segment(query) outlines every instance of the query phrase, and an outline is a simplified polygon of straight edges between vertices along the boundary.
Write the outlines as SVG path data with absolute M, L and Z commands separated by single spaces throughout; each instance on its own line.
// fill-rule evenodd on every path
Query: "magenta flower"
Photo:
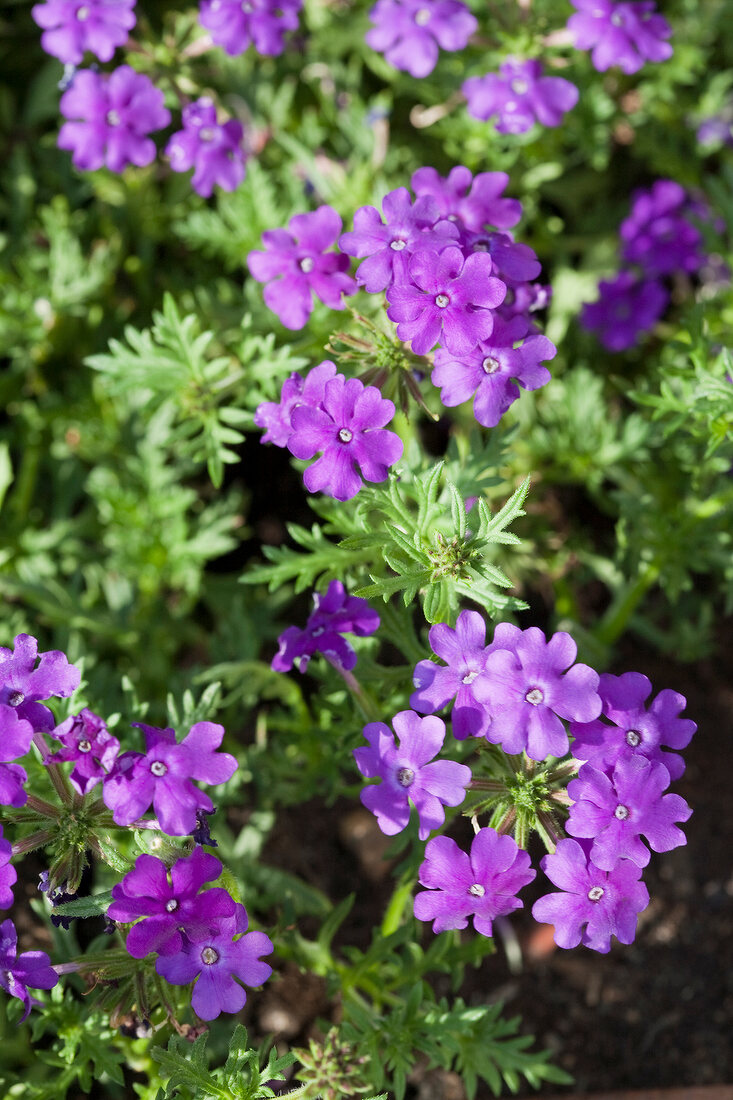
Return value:
M 523 317 L 519 316 L 508 322 L 496 318 L 492 335 L 467 355 L 457 356 L 441 347 L 435 353 L 432 383 L 441 388 L 441 402 L 448 407 L 456 406 L 474 397 L 473 411 L 477 421 L 487 427 L 495 427 L 510 405 L 521 395 L 517 383 L 527 390 L 536 390 L 550 381 L 550 372 L 540 363 L 554 358 L 557 349 L 544 335 L 528 334 L 529 325 Z
M 123 45 L 136 21 L 134 10 L 136 0 L 69 0 L 48 0 L 31 8 L 32 19 L 43 29 L 41 45 L 45 52 L 70 65 L 79 65 L 88 50 L 103 62 L 110 61 L 117 47 Z
M 342 226 L 341 218 L 333 208 L 323 204 L 316 211 L 293 216 L 289 222 L 290 233 L 284 229 L 266 230 L 262 236 L 266 251 L 250 251 L 247 260 L 251 274 L 257 281 L 266 283 L 263 296 L 269 308 L 275 312 L 284 326 L 294 330 L 304 327 L 313 309 L 312 292 L 331 309 L 344 309 L 342 295 L 356 293 L 356 281 L 346 273 L 349 265 L 348 257 L 338 252 L 325 251 L 339 236 Z
M 298 404 L 291 413 L 293 431 L 287 442 L 288 448 L 297 459 L 310 459 L 322 451 L 322 456 L 304 472 L 304 484 L 310 492 L 322 491 L 340 501 L 351 499 L 362 486 L 362 477 L 369 482 L 382 482 L 388 477 L 388 468 L 400 459 L 404 447 L 398 435 L 383 428 L 394 416 L 394 405 L 373 386 L 365 386 L 357 379 L 346 380 L 343 375 L 338 374 L 326 383 L 324 397 L 320 408 Z
M 668 293 L 659 281 L 639 279 L 630 271 L 622 271 L 615 279 L 599 283 L 600 299 L 596 302 L 583 305 L 581 323 L 585 329 L 596 332 L 601 343 L 611 351 L 623 351 L 635 344 L 640 334 L 652 329 L 665 309 L 669 299 Z
M 201 1019 L 208 1021 L 217 1018 L 221 1012 L 234 1013 L 239 1012 L 246 1002 L 246 994 L 239 981 L 251 987 L 261 985 L 272 973 L 272 966 L 261 961 L 260 956 L 273 952 L 273 944 L 263 932 L 253 931 L 241 936 L 248 926 L 248 918 L 244 906 L 237 904 L 234 916 L 219 919 L 217 931 L 196 942 L 184 941 L 180 953 L 158 957 L 155 971 L 173 985 L 185 985 L 197 978 L 192 995 L 192 1007 Z
M 226 191 L 234 191 L 245 177 L 245 152 L 242 144 L 244 132 L 241 122 L 231 118 L 221 124 L 217 123 L 216 105 L 207 97 L 202 97 L 184 107 L 182 114 L 183 129 L 174 133 L 168 142 L 165 152 L 174 171 L 183 173 L 193 167 L 192 188 L 203 197 L 210 197 L 216 184 Z
M 17 880 L 17 873 L 11 863 L 12 855 L 12 846 L 8 840 L 4 838 L 2 825 L 0 825 L 0 909 L 7 909 L 11 907 L 14 901 L 12 887 Z
M 470 78 L 462 84 L 462 90 L 468 101 L 468 113 L 484 122 L 497 114 L 496 131 L 503 133 L 525 133 L 536 123 L 549 127 L 560 126 L 564 114 L 577 104 L 579 93 L 575 85 L 561 77 L 543 76 L 543 65 L 537 60 L 521 61 L 515 58 L 508 58 L 501 64 L 499 72 Z
M 472 915 L 475 931 L 491 937 L 493 920 L 523 907 L 523 903 L 516 897 L 517 893 L 534 878 L 536 873 L 531 867 L 528 853 L 519 849 L 512 836 L 498 834 L 494 829 L 485 826 L 474 836 L 469 857 L 452 839 L 442 836 L 434 838 L 426 844 L 425 859 L 419 870 L 419 882 L 429 890 L 417 893 L 414 900 L 414 916 L 421 921 L 433 921 L 433 932 L 438 933 L 448 929 L 462 929 L 467 927 L 468 917 Z
M 355 666 L 357 658 L 355 652 L 342 636 L 345 632 L 366 637 L 378 629 L 380 622 L 379 614 L 370 607 L 364 598 L 347 595 L 343 583 L 332 579 L 325 594 L 313 593 L 314 609 L 308 619 L 304 631 L 292 625 L 278 637 L 279 648 L 270 665 L 275 671 L 288 672 L 295 664 L 301 673 L 305 672 L 311 656 L 318 652 L 322 653 L 342 669 L 349 670 Z
M 279 402 L 263 402 L 257 408 L 253 418 L 255 425 L 266 430 L 260 442 L 265 443 L 270 442 L 279 447 L 286 447 L 293 430 L 291 419 L 293 409 L 299 405 L 315 407 L 321 406 L 325 393 L 325 384 L 338 373 L 332 361 L 324 361 L 309 372 L 305 379 L 297 372 L 292 372 L 283 385 Z
M 172 836 L 190 835 L 197 827 L 197 810 L 213 811 L 210 797 L 193 784 L 192 779 L 213 785 L 226 782 L 236 770 L 237 762 L 230 754 L 216 752 L 224 735 L 224 727 L 204 720 L 195 724 L 180 744 L 176 742 L 175 732 L 171 728 L 160 729 L 141 723 L 134 723 L 143 730 L 146 744 L 146 753 L 127 752 L 118 757 L 113 772 L 104 779 L 103 794 L 105 805 L 113 811 L 113 819 L 117 825 L 132 825 L 152 805 L 161 829 Z
M 419 168 L 412 176 L 411 183 L 416 195 L 433 197 L 437 204 L 442 218 L 459 222 L 469 231 L 480 232 L 488 226 L 504 229 L 514 227 L 521 217 L 522 207 L 519 200 L 501 197 L 509 181 L 508 175 L 503 172 L 492 172 L 480 173 L 474 178 L 468 168 L 456 165 L 445 179 L 432 167 Z
M 494 275 L 504 282 L 511 283 L 521 283 L 527 280 L 533 280 L 540 274 L 541 266 L 534 251 L 526 244 L 514 242 L 511 233 L 489 230 L 484 230 L 479 233 L 463 230 L 460 243 L 465 255 L 473 252 L 487 252 L 492 258 Z
M 51 711 L 39 702 L 54 697 L 65 698 L 71 696 L 79 685 L 81 671 L 69 663 L 67 657 L 60 651 L 49 651 L 38 654 L 36 639 L 26 634 L 18 634 L 14 640 L 14 650 L 0 646 L 0 703 L 13 708 L 18 717 L 30 723 L 34 730 L 49 731 L 54 727 L 55 720 Z M 12 756 L 4 756 L 5 760 L 16 759 Z M 18 756 L 29 750 L 25 748 Z
M 11 762 L 22 757 L 29 751 L 33 736 L 33 727 L 30 722 L 18 716 L 17 710 L 6 704 L 0 704 L 0 805 L 7 805 L 19 808 L 25 804 L 28 797 L 22 785 L 27 781 L 27 773 L 23 767 Z
M 525 751 L 531 759 L 539 761 L 551 756 L 562 757 L 569 749 L 568 736 L 560 719 L 589 722 L 600 714 L 601 700 L 597 692 L 599 675 L 587 665 L 574 663 L 578 648 L 569 633 L 557 632 L 547 641 L 543 632 L 534 626 L 523 631 L 503 623 L 502 641 L 504 648 L 494 650 L 487 658 L 485 674 L 474 686 L 475 695 L 491 711 L 492 719 L 486 735 L 490 743 L 501 744 L 505 752 L 513 754 Z
M 51 966 L 49 957 L 44 951 L 31 951 L 17 955 L 17 933 L 12 920 L 9 919 L 0 924 L 0 985 L 12 996 L 20 1000 L 24 1007 L 21 1022 L 27 1018 L 33 1006 L 38 1006 L 40 1002 L 30 995 L 28 987 L 35 989 L 50 989 L 58 983 L 58 975 Z
M 621 224 L 622 257 L 625 262 L 639 264 L 646 278 L 653 278 L 681 271 L 692 273 L 697 271 L 705 261 L 701 231 L 688 219 L 694 208 L 687 193 L 676 181 L 662 179 L 655 182 L 650 189 L 636 192 L 633 198 L 631 213 Z
M 201 25 L 210 32 L 213 42 L 232 56 L 242 54 L 252 43 L 259 54 L 271 56 L 280 54 L 284 48 L 284 34 L 297 29 L 302 0 L 202 0 L 199 17 Z
M 587 763 L 582 766 L 576 779 L 568 783 L 568 796 L 575 800 L 566 823 L 566 831 L 572 836 L 593 839 L 589 857 L 597 867 L 609 871 L 614 869 L 619 860 L 628 859 L 640 867 L 646 867 L 651 855 L 640 839 L 643 835 L 654 852 L 665 852 L 687 843 L 685 836 L 675 823 L 689 820 L 692 810 L 681 796 L 674 794 L 661 795 L 671 783 L 666 767 L 639 756 L 619 759 L 610 777 Z
M 492 310 L 500 304 L 506 293 L 506 284 L 491 275 L 493 265 L 489 255 L 478 252 L 464 258 L 460 249 L 451 245 L 439 254 L 418 252 L 410 258 L 409 273 L 412 284 L 393 285 L 386 294 L 390 307 L 386 313 L 397 325 L 397 337 L 410 343 L 415 354 L 427 354 L 441 338 L 444 345 L 456 354 L 468 354 L 481 340 L 490 337 L 494 321 Z
M 577 12 L 570 17 L 567 26 L 574 36 L 574 44 L 577 49 L 592 49 L 592 63 L 597 70 L 604 71 L 617 64 L 626 74 L 636 73 L 647 61 L 657 62 L 667 60 L 673 53 L 672 46 L 665 40 L 671 36 L 671 28 L 665 19 L 656 12 L 655 0 L 637 0 L 633 2 L 618 2 L 614 0 L 570 0 Z
M 105 165 L 113 172 L 120 173 L 129 164 L 144 166 L 152 162 L 156 153 L 155 143 L 147 134 L 168 125 L 171 117 L 163 102 L 163 93 L 155 87 L 146 75 L 135 72 L 129 65 L 122 65 L 107 75 L 87 70 L 77 72 L 70 87 L 60 99 L 60 112 L 69 120 L 62 125 L 58 139 L 59 148 L 72 151 L 74 165 L 81 170 L 92 171 Z
M 635 755 L 647 758 L 658 764 L 663 764 L 673 781 L 684 773 L 684 761 L 678 752 L 665 752 L 662 748 L 683 749 L 688 745 L 697 728 L 693 721 L 678 717 L 686 705 L 685 697 L 670 689 L 661 690 L 647 711 L 643 705 L 653 690 L 649 679 L 640 673 L 628 672 L 620 676 L 602 673 L 598 689 L 603 705 L 601 718 L 587 724 L 571 723 L 570 730 L 573 737 L 572 756 L 605 771 L 611 771 L 621 759 Z
M 401 187 L 386 195 L 382 203 L 385 223 L 376 208 L 369 206 L 359 207 L 354 216 L 354 231 L 342 234 L 338 246 L 348 255 L 364 259 L 358 269 L 356 279 L 370 293 L 382 291 L 391 284 L 408 281 L 407 267 L 410 256 L 420 249 L 439 250 L 458 236 L 458 231 L 452 223 L 445 222 L 433 232 L 428 231 L 439 221 L 440 216 L 437 205 L 429 196 L 422 196 L 413 202 L 406 188 Z
M 375 25 L 366 33 L 365 40 L 371 48 L 384 54 L 387 61 L 398 69 L 407 71 L 415 78 L 427 76 L 434 68 L 438 59 L 439 47 L 447 51 L 462 50 L 479 25 L 462 0 L 378 0 L 369 15 Z
M 433 625 L 429 632 L 429 641 L 434 654 L 445 661 L 447 665 L 439 665 L 430 660 L 419 661 L 415 668 L 413 679 L 416 690 L 410 697 L 410 707 L 422 713 L 430 713 L 441 709 L 455 697 L 451 718 L 453 735 L 460 741 L 470 736 L 484 736 L 491 718 L 489 711 L 475 696 L 475 682 L 484 674 L 488 654 L 502 645 L 504 624 L 498 624 L 491 647 L 485 645 L 485 623 L 479 612 L 464 610 L 458 615 L 455 630 L 444 624 Z
M 391 723 L 399 738 L 398 747 L 388 726 L 380 722 L 366 724 L 363 731 L 369 745 L 352 751 L 360 772 L 367 778 L 380 777 L 381 783 L 363 788 L 359 797 L 364 806 L 375 814 L 380 830 L 389 837 L 401 832 L 410 820 L 410 803 L 416 807 L 419 823 L 419 839 L 426 840 L 432 830 L 441 826 L 445 819 L 444 806 L 458 806 L 464 799 L 472 773 L 467 766 L 453 761 L 432 759 L 441 751 L 445 737 L 445 725 L 439 718 L 432 716 L 422 718 L 408 709 L 395 715 Z
M 78 716 L 69 717 L 52 731 L 53 738 L 62 742 L 62 748 L 47 758 L 45 763 L 75 762 L 69 778 L 72 784 L 81 795 L 85 794 L 110 772 L 116 760 L 120 745 L 118 740 L 108 732 L 105 721 L 85 707 Z
M 612 934 L 623 944 L 631 944 L 635 936 L 638 914 L 648 906 L 649 898 L 647 888 L 640 880 L 641 868 L 628 860 L 621 860 L 611 873 L 598 868 L 587 857 L 587 846 L 571 839 L 561 839 L 554 853 L 543 857 L 540 865 L 547 876 L 562 892 L 545 895 L 533 905 L 532 914 L 536 921 L 555 925 L 554 943 L 567 950 L 581 944 L 600 953 L 608 953 Z
M 107 912 L 108 919 L 128 923 L 143 917 L 129 932 L 126 942 L 128 954 L 140 959 L 153 952 L 163 955 L 173 955 L 181 951 L 186 940 L 197 942 L 218 931 L 220 919 L 233 917 L 236 904 L 224 888 L 213 888 L 200 893 L 201 886 L 218 878 L 222 870 L 221 862 L 197 846 L 189 856 L 178 859 L 169 870 L 159 858 L 146 854 L 138 856 L 134 868 L 112 890 L 113 901 Z

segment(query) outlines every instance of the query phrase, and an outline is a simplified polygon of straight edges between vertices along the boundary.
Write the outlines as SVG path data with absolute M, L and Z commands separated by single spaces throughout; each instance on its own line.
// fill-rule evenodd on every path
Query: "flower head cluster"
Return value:
M 640 334 L 652 328 L 669 303 L 669 293 L 661 279 L 680 273 L 695 274 L 706 260 L 701 232 L 694 220 L 709 217 L 709 212 L 703 203 L 695 200 L 674 180 L 657 180 L 650 189 L 636 192 L 633 199 L 631 214 L 620 226 L 622 269 L 614 279 L 599 283 L 600 300 L 583 307 L 581 322 L 587 329 L 597 332 L 600 341 L 611 351 L 622 351 L 633 345 Z
M 543 64 L 536 60 L 521 60 L 508 57 L 500 66 L 499 72 L 468 78 L 461 88 L 468 101 L 468 113 L 474 117 L 484 121 L 498 115 L 495 127 L 498 132 L 515 134 L 527 132 L 536 123 L 549 127 L 559 126 L 565 113 L 576 105 L 579 95 L 577 87 L 564 78 L 543 75 Z
M 387 478 L 389 469 L 402 455 L 403 445 L 399 435 L 384 428 L 392 420 L 395 410 L 393 402 L 382 397 L 377 388 L 337 373 L 334 364 L 326 360 L 312 371 L 304 381 L 296 372 L 285 381 L 279 403 L 262 403 L 255 415 L 255 423 L 267 429 L 263 440 L 286 446 L 296 458 L 308 460 L 320 453 L 320 457 L 304 472 L 304 484 L 310 492 L 320 491 L 342 501 L 352 498 L 362 487 L 363 481 L 380 482 Z
M 231 118 L 221 124 L 217 122 L 216 106 L 210 98 L 202 97 L 184 107 L 182 115 L 183 129 L 174 133 L 168 142 L 165 152 L 174 171 L 183 173 L 194 167 L 192 182 L 193 189 L 203 197 L 210 197 L 216 184 L 226 191 L 234 191 L 245 177 L 245 152 L 242 144 L 244 132 L 241 122 Z
M 570 0 L 577 11 L 570 17 L 567 26 L 573 36 L 575 48 L 592 51 L 592 63 L 597 70 L 604 71 L 617 64 L 627 74 L 636 73 L 647 61 L 660 62 L 672 57 L 673 49 L 667 40 L 672 32 L 668 23 L 656 10 L 656 0 Z
M 389 317 L 397 324 L 397 337 L 409 343 L 416 354 L 427 354 L 438 344 L 433 382 L 442 388 L 442 400 L 452 406 L 476 396 L 474 410 L 480 422 L 492 427 L 520 393 L 516 383 L 533 390 L 550 379 L 549 372 L 539 364 L 556 354 L 547 338 L 537 338 L 529 310 L 539 307 L 534 282 L 541 268 L 530 247 L 514 241 L 510 229 L 521 216 L 521 204 L 502 195 L 509 178 L 502 172 L 486 172 L 473 177 L 469 170 L 459 165 L 444 179 L 432 168 L 421 168 L 411 177 L 415 200 L 404 186 L 386 195 L 381 212 L 370 205 L 357 209 L 353 229 L 338 240 L 341 250 L 361 260 L 356 279 L 370 292 L 386 291 Z
M 257 281 L 265 283 L 264 298 L 267 305 L 277 315 L 284 326 L 294 330 L 304 327 L 312 311 L 314 294 L 331 309 L 344 309 L 342 295 L 354 294 L 356 287 L 354 279 L 346 273 L 349 265 L 347 257 L 340 253 L 325 251 L 338 239 L 342 226 L 341 218 L 332 207 L 323 204 L 315 211 L 292 216 L 287 229 L 266 230 L 262 236 L 266 251 L 251 251 L 247 258 L 250 272 Z
M 449 929 L 464 929 L 471 915 L 477 932 L 491 937 L 493 920 L 523 907 L 516 894 L 534 878 L 536 873 L 531 867 L 529 854 L 519 849 L 513 838 L 499 834 L 492 828 L 486 827 L 479 830 L 473 839 L 469 856 L 451 839 L 444 836 L 435 837 L 426 844 L 425 859 L 419 870 L 419 882 L 428 889 L 417 894 L 414 900 L 414 914 L 420 920 L 433 922 L 433 931 L 437 933 Z
M 60 111 L 68 121 L 63 124 L 59 133 L 58 144 L 60 148 L 72 151 L 74 165 L 81 170 L 96 170 L 105 165 L 113 172 L 119 173 L 129 164 L 144 166 L 152 163 L 156 152 L 155 144 L 148 134 L 168 125 L 171 115 L 163 103 L 163 94 L 146 75 L 135 72 L 129 65 L 122 65 L 107 75 L 84 69 L 76 73 L 71 85 L 61 98 Z
M 80 670 L 68 662 L 66 655 L 60 651 L 49 651 L 39 654 L 36 639 L 26 633 L 15 636 L 13 650 L 0 646 L 0 714 L 5 713 L 4 708 L 11 708 L 17 718 L 30 723 L 32 730 L 50 731 L 56 722 L 50 709 L 40 702 L 52 698 L 66 698 L 72 695 L 80 683 Z
M 210 32 L 213 42 L 232 56 L 242 54 L 251 44 L 259 54 L 269 56 L 279 55 L 284 50 L 284 34 L 297 29 L 302 0 L 202 0 L 199 15 L 201 25 Z
M 278 651 L 272 661 L 272 668 L 277 671 L 289 671 L 295 663 L 301 673 L 306 671 L 311 656 L 318 652 L 322 653 L 341 669 L 350 670 L 355 666 L 357 658 L 353 649 L 343 637 L 346 633 L 358 636 L 368 636 L 376 631 L 380 622 L 379 616 L 363 598 L 347 595 L 342 582 L 332 579 L 325 594 L 313 593 L 314 608 L 307 621 L 306 627 L 302 630 L 294 626 L 287 628 L 278 639 Z
M 259 986 L 271 973 L 271 966 L 260 961 L 259 956 L 270 953 L 274 946 L 265 934 L 257 931 L 240 938 L 247 927 L 247 916 L 243 906 L 236 903 L 227 891 L 218 886 L 201 892 L 202 885 L 218 878 L 222 870 L 220 860 L 196 847 L 191 855 L 177 860 L 169 870 L 159 858 L 145 854 L 138 857 L 134 868 L 112 891 L 113 901 L 107 912 L 108 918 L 125 924 L 135 922 L 127 935 L 126 946 L 132 957 L 140 959 L 157 951 L 156 971 L 172 984 L 184 985 L 198 978 L 193 990 L 192 1007 L 203 1020 L 212 1020 L 222 1012 L 236 1012 L 245 1004 L 246 994 L 239 982 Z
M 112 770 L 120 748 L 119 742 L 108 730 L 104 720 L 85 707 L 78 716 L 69 717 L 52 731 L 52 737 L 62 742 L 62 748 L 45 759 L 47 764 L 73 762 L 74 767 L 70 775 L 70 782 L 82 796 L 96 785 Z
M 197 826 L 197 810 L 213 811 L 213 804 L 207 794 L 194 785 L 193 779 L 209 784 L 220 784 L 230 779 L 237 767 L 236 759 L 228 753 L 216 752 L 224 735 L 224 727 L 204 720 L 195 724 L 181 742 L 177 742 L 174 730 L 157 728 L 136 722 L 143 731 L 146 744 L 146 753 L 127 751 L 118 757 L 110 774 L 104 778 L 103 797 L 117 825 L 132 825 L 152 805 L 160 828 L 171 836 L 191 835 Z
M 41 45 L 44 51 L 68 65 L 78 65 L 82 62 L 84 53 L 88 51 L 104 62 L 110 61 L 117 47 L 123 45 L 136 21 L 134 10 L 136 0 L 58 0 L 47 0 L 32 7 L 32 16 L 37 25 L 42 28 Z
M 363 732 L 370 746 L 354 749 L 354 756 L 360 772 L 367 778 L 380 778 L 380 783 L 363 789 L 360 796 L 362 802 L 375 816 L 382 832 L 390 836 L 401 832 L 407 825 L 410 815 L 410 804 L 414 805 L 418 815 L 420 840 L 425 840 L 433 829 L 440 827 L 445 819 L 444 806 L 457 806 L 464 800 L 467 786 L 471 779 L 471 771 L 467 766 L 453 761 L 434 759 L 441 750 L 445 737 L 445 725 L 440 719 L 430 716 L 422 718 L 410 710 L 395 714 L 392 723 L 400 741 L 398 745 L 388 726 L 380 722 L 366 724 Z
M 374 25 L 367 33 L 365 40 L 371 48 L 384 54 L 387 61 L 398 69 L 407 71 L 415 78 L 427 76 L 435 67 L 440 49 L 455 51 L 463 49 L 478 26 L 476 19 L 462 0 L 378 0 L 369 15 Z

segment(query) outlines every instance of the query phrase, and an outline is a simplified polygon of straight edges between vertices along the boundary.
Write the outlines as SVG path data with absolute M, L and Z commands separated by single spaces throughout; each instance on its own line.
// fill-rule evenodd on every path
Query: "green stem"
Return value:
M 656 583 L 661 571 L 660 562 L 654 561 L 643 569 L 636 579 L 624 588 L 615 598 L 599 623 L 594 633 L 597 640 L 607 646 L 613 645 L 624 632 L 630 619 L 646 593 Z

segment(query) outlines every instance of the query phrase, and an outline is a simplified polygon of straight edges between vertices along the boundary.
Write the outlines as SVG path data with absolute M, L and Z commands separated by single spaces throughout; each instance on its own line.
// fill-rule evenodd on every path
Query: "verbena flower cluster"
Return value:
M 710 217 L 706 204 L 691 196 L 680 184 L 672 180 L 658 180 L 647 190 L 637 191 L 633 197 L 631 213 L 622 223 L 620 229 L 622 267 L 615 279 L 599 282 L 599 301 L 584 306 L 581 316 L 582 326 L 597 333 L 600 342 L 611 351 L 622 351 L 634 345 L 641 334 L 653 328 L 671 299 L 664 280 L 681 275 L 691 276 L 697 274 L 707 258 L 699 223 Z
M 57 724 L 46 700 L 70 697 L 79 685 L 80 673 L 59 650 L 38 654 L 36 639 L 24 634 L 16 636 L 13 649 L 0 648 L 0 804 L 17 808 L 29 804 L 27 771 L 18 763 L 35 745 L 46 767 L 73 764 L 67 781 L 81 799 L 99 784 L 115 825 L 159 830 L 173 838 L 190 837 L 194 847 L 169 866 L 161 858 L 140 854 L 133 868 L 113 890 L 107 919 L 128 927 L 126 949 L 137 960 L 157 952 L 156 973 L 173 985 L 193 984 L 192 1006 L 201 1019 L 211 1020 L 223 1012 L 238 1012 L 247 998 L 242 985 L 259 986 L 272 971 L 260 958 L 274 949 L 264 932 L 249 932 L 246 910 L 221 886 L 201 891 L 202 886 L 221 877 L 221 862 L 197 845 L 213 843 L 203 821 L 215 808 L 208 794 L 196 784 L 224 784 L 238 768 L 234 757 L 220 750 L 224 727 L 205 721 L 196 722 L 179 742 L 174 731 L 137 723 L 143 732 L 145 751 L 124 750 L 100 717 L 87 708 Z M 77 967 L 71 963 L 54 968 L 43 950 L 17 954 L 17 934 L 11 919 L 0 925 L 0 986 L 23 1003 L 23 1020 L 37 1002 L 28 989 L 50 989 L 57 983 L 59 974 Z M 0 829 L 0 908 L 10 908 L 17 875 L 11 861 L 16 851 Z M 75 898 L 44 871 L 41 888 L 55 906 Z M 53 923 L 67 928 L 70 918 L 58 914 Z M 50 752 L 47 738 L 60 742 L 58 751 Z M 155 818 L 143 817 L 152 808 Z M 18 853 L 27 850 L 21 840 Z
M 462 90 L 468 101 L 468 113 L 478 119 L 485 121 L 496 116 L 495 128 L 498 132 L 514 134 L 528 132 L 535 123 L 549 127 L 560 126 L 565 114 L 575 106 L 579 97 L 578 88 L 563 77 L 545 75 L 542 63 L 535 59 L 525 61 L 515 58 L 507 58 L 501 65 L 498 73 L 471 77 L 463 83 Z
M 573 37 L 575 47 L 582 50 L 591 50 L 592 63 L 597 70 L 604 71 L 614 66 L 629 74 L 637 72 L 647 61 L 660 62 L 672 56 L 673 48 L 667 40 L 672 34 L 671 28 L 663 16 L 657 12 L 655 0 L 570 0 L 577 12 L 571 16 L 567 25 Z

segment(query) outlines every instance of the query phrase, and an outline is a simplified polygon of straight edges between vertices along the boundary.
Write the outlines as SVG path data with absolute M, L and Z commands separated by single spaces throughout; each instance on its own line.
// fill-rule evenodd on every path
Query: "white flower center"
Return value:
M 602 887 L 597 885 L 590 889 L 587 896 L 590 901 L 595 902 L 599 901 L 603 896 L 605 891 Z
M 625 805 L 619 804 L 614 811 L 614 817 L 618 820 L 622 821 L 627 819 L 630 813 L 629 809 Z
M 202 142 L 210 142 L 214 139 L 215 133 L 213 129 L 209 127 L 204 127 L 199 130 L 199 137 Z
M 532 688 L 525 696 L 525 700 L 533 706 L 538 706 L 543 702 L 544 698 L 543 692 L 538 688 Z
M 171 899 L 166 903 L 165 908 L 166 912 L 171 913 L 175 912 L 179 907 L 179 902 L 175 899 Z
M 16 690 L 11 692 L 8 698 L 8 704 L 12 707 L 18 707 L 24 702 L 25 696 L 21 691 Z
M 166 764 L 162 761 L 156 760 L 151 763 L 150 770 L 152 774 L 158 777 L 161 777 L 167 774 L 168 768 Z
M 405 249 L 406 243 L 404 240 L 396 239 L 390 242 L 390 248 L 396 252 L 400 252 Z
M 610 22 L 617 27 L 622 27 L 624 24 L 624 18 L 623 13 L 617 11 L 612 14 L 610 18 Z
M 311 631 L 311 637 L 316 638 L 320 637 L 325 631 L 325 626 L 319 626 Z
M 510 86 L 512 92 L 519 96 L 526 94 L 529 88 L 527 81 L 521 78 L 516 78 L 511 81 Z
M 109 126 L 118 126 L 121 122 L 121 118 L 117 110 L 112 109 L 107 112 L 106 117 L 106 121 Z
M 411 786 L 415 778 L 415 774 L 413 770 L 408 767 L 401 767 L 397 773 L 397 780 L 400 785 L 405 788 Z
M 472 684 L 479 674 L 477 670 L 467 672 L 462 679 L 461 682 L 464 685 L 468 685 Z
M 91 742 L 87 739 L 81 739 L 78 743 L 78 750 L 83 753 L 89 753 L 92 747 Z
M 350 429 L 343 427 L 345 428 L 340 429 L 338 434 L 339 440 L 343 443 L 348 443 L 352 441 L 353 437 L 353 433 Z
M 481 884 L 475 883 L 469 887 L 469 894 L 475 897 L 479 898 L 485 896 L 485 888 Z
M 440 308 L 446 308 L 450 303 L 450 298 L 445 294 L 440 293 L 435 298 L 435 304 Z
M 640 733 L 635 730 L 627 730 L 625 738 L 626 742 L 630 747 L 635 748 L 640 744 L 642 739 Z
M 214 965 L 219 959 L 219 952 L 211 946 L 206 946 L 201 953 L 201 959 L 204 964 L 208 966 Z
M 424 26 L 431 20 L 431 13 L 429 9 L 425 8 L 421 8 L 415 13 L 414 22 L 419 26 Z
M 489 355 L 488 357 L 484 358 L 481 365 L 485 374 L 490 375 L 496 373 L 500 368 L 500 363 L 498 359 Z
M 299 261 L 299 265 L 300 269 L 303 273 L 309 273 L 313 270 L 314 266 L 314 260 L 310 257 L 306 257 Z
M 90 12 L 88 7 L 82 6 L 77 9 L 76 16 L 77 20 L 82 22 L 87 20 L 89 16 Z

